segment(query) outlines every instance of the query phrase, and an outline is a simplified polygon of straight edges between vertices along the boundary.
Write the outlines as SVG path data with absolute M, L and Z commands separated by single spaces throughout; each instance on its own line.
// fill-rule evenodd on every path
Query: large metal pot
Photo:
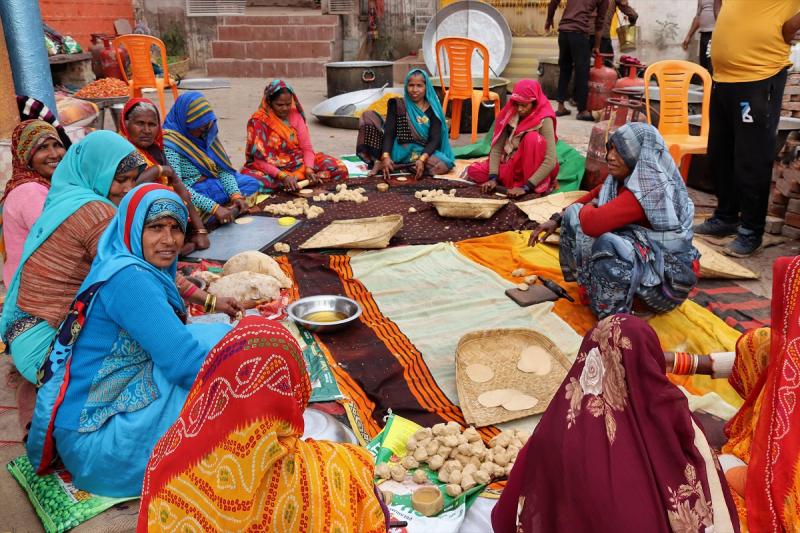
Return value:
M 327 96 L 330 98 L 338 95 L 363 89 L 378 88 L 388 83 L 391 88 L 393 84 L 393 62 L 383 61 L 348 61 L 346 62 L 334 62 L 326 64 Z
M 495 114 L 495 108 L 481 105 L 478 120 L 478 132 L 487 132 L 491 127 L 494 122 Z M 489 87 L 490 91 L 497 93 L 500 98 L 500 106 L 505 105 L 508 94 L 508 86 L 510 80 L 503 78 L 489 78 Z M 459 132 L 464 133 L 469 133 L 472 131 L 471 112 L 471 104 L 468 99 L 462 106 L 461 118 Z M 431 81 L 440 100 L 443 101 L 444 95 L 441 82 L 439 78 L 431 78 Z M 478 90 L 483 89 L 483 82 L 482 78 L 473 78 L 473 89 Z M 446 82 L 449 84 L 449 79 L 445 77 Z M 448 105 L 450 111 L 452 106 Z

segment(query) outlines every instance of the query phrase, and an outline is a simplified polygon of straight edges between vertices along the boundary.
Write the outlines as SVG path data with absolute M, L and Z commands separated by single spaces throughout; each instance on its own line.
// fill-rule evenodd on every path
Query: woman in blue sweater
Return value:
M 226 325 L 185 325 L 186 310 L 174 282 L 179 249 L 182 245 L 189 215 L 180 197 L 162 185 L 146 184 L 129 191 L 99 242 L 96 258 L 60 331 L 45 367 L 27 445 L 28 457 L 40 473 L 46 472 L 57 455 L 69 471 L 77 488 L 113 498 L 139 495 L 145 467 L 156 442 L 177 418 L 199 369 L 209 351 L 231 328 Z

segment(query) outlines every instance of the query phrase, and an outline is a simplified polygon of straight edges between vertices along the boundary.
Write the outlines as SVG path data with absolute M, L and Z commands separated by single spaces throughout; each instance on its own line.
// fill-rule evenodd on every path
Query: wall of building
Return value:
M 688 52 L 683 50 L 682 43 L 695 15 L 697 7 L 697 0 L 670 0 L 669 9 L 665 9 L 665 0 L 629 0 L 631 6 L 635 8 L 639 15 L 638 26 L 640 39 L 638 49 L 630 53 L 646 64 L 665 59 L 684 59 L 691 60 L 696 62 L 698 57 L 699 34 L 697 34 Z
M 206 61 L 211 58 L 211 42 L 216 39 L 218 18 L 214 16 L 204 17 L 186 17 L 185 0 L 133 0 L 137 18 L 145 21 L 155 36 L 160 36 L 174 28 L 178 28 L 183 34 L 192 68 L 205 68 Z
M 114 21 L 121 18 L 126 19 L 134 25 L 134 17 L 133 0 L 39 0 L 43 21 L 61 34 L 72 36 L 85 50 L 91 45 L 90 38 L 90 33 L 104 33 L 115 34 Z

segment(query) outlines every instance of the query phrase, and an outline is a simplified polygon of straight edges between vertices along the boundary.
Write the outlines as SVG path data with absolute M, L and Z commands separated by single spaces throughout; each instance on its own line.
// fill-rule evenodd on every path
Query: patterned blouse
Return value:
M 174 170 L 191 192 L 192 202 L 198 210 L 204 213 L 211 213 L 218 204 L 206 196 L 196 191 L 193 187 L 203 176 L 197 167 L 192 164 L 189 160 L 179 153 L 167 147 L 164 150 L 168 163 Z M 230 196 L 241 193 L 237 183 L 235 175 L 222 169 L 217 176 L 225 192 Z

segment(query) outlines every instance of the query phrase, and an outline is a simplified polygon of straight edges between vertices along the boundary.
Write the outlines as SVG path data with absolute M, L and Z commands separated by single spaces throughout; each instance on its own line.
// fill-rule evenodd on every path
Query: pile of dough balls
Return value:
M 428 189 L 415 192 L 415 198 L 427 201 L 446 196 L 455 197 L 457 190 L 451 188 L 447 194 L 441 189 L 429 190 Z
M 445 492 L 453 498 L 476 486 L 489 484 L 492 480 L 508 476 L 520 450 L 530 437 L 530 433 L 514 430 L 507 430 L 492 438 L 487 449 L 477 429 L 469 427 L 462 432 L 460 424 L 453 422 L 437 424 L 430 428 L 422 428 L 409 438 L 406 444 L 408 455 L 401 458 L 399 464 L 381 464 L 376 467 L 376 475 L 383 479 L 392 479 L 401 483 L 405 478 L 408 470 L 416 469 L 425 462 L 431 470 L 436 472 L 440 482 L 446 484 Z M 428 480 L 424 470 L 419 469 L 414 472 L 412 479 L 416 484 L 423 484 Z
M 365 191 L 365 188 L 348 189 L 346 184 L 337 184 L 335 193 L 329 193 L 313 196 L 313 201 L 328 201 L 336 203 L 343 201 L 351 201 L 359 204 L 367 202 L 368 198 L 364 195 Z
M 310 206 L 306 198 L 298 198 L 291 201 L 279 204 L 271 204 L 264 206 L 263 212 L 279 216 L 300 216 L 304 215 L 309 219 L 314 219 L 324 213 L 324 209 L 318 206 Z
M 291 251 L 291 247 L 289 244 L 281 242 L 276 242 L 273 247 L 276 252 L 281 253 L 287 254 Z

